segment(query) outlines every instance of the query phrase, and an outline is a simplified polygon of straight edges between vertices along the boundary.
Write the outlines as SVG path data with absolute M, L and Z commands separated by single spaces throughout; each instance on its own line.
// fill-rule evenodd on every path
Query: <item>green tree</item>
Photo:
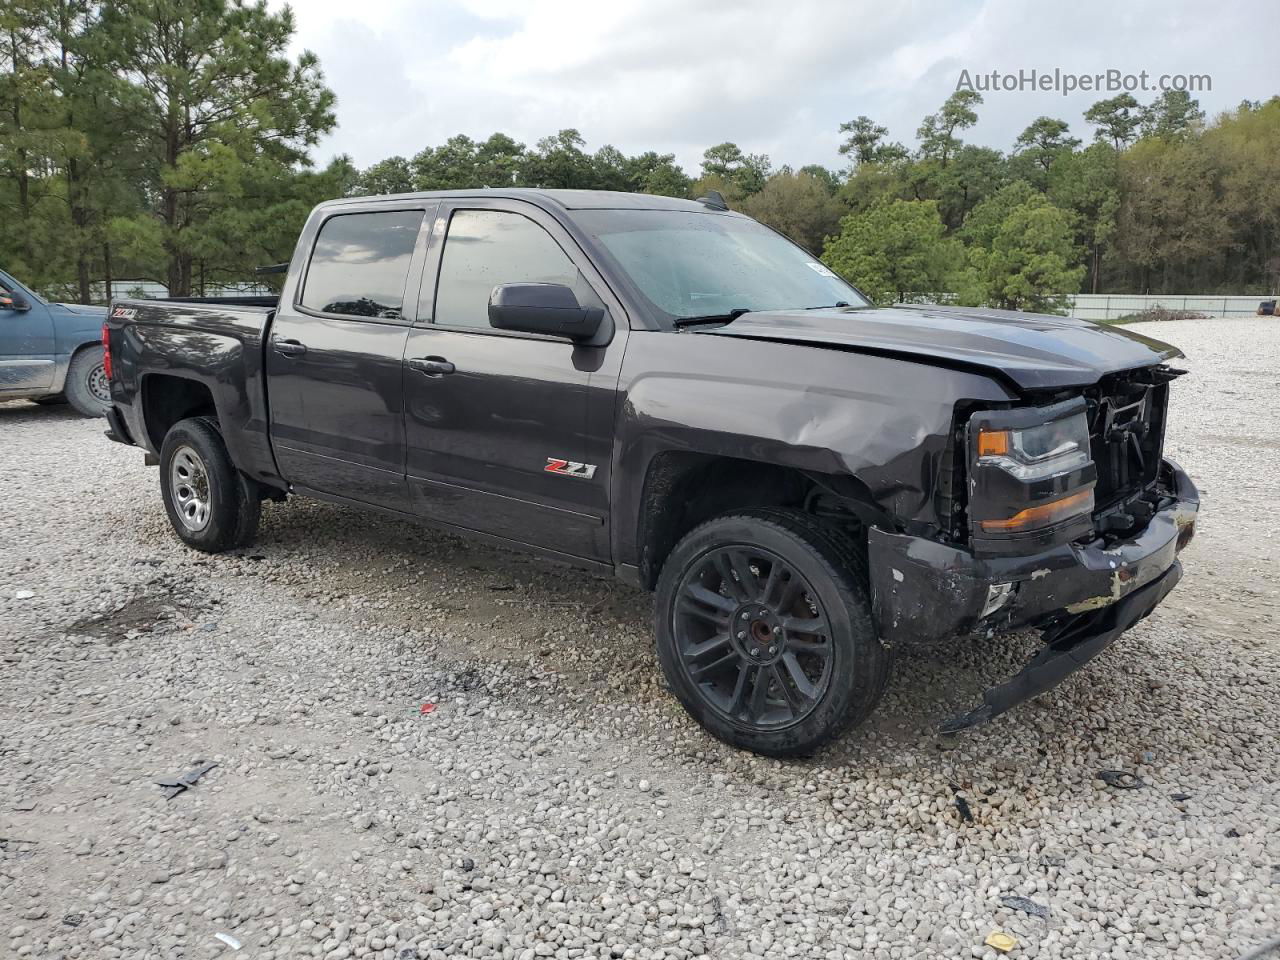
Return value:
M 1006 218 L 1018 207 L 1034 200 L 1040 195 L 1031 184 L 1024 180 L 1017 180 L 1003 186 L 975 207 L 966 218 L 959 235 L 967 246 L 990 247 Z
M 809 173 L 784 171 L 772 175 L 762 189 L 742 202 L 741 211 L 767 224 L 816 254 L 821 253 L 826 237 L 837 232 L 844 208 L 832 195 L 827 184 Z
M 0 72 L 0 168 L 13 193 L 3 198 L 10 213 L 5 222 L 26 225 L 31 218 L 36 199 L 32 195 L 33 169 L 41 152 L 40 115 L 51 107 L 46 74 L 39 64 L 41 5 L 37 0 L 11 0 L 0 7 L 0 58 L 3 68 Z M 17 231 L 5 229 L 5 251 L 11 271 L 30 271 L 33 261 L 32 236 L 25 228 Z
M 987 304 L 1007 309 L 1052 313 L 1063 313 L 1068 304 L 1067 295 L 1078 291 L 1086 269 L 1077 263 L 1077 250 L 1073 241 L 1069 215 L 1052 204 L 1042 195 L 1035 193 L 1007 213 L 996 229 L 988 245 L 975 244 L 968 249 L 969 263 Z
M 963 262 L 963 248 L 957 240 L 947 237 L 936 202 L 881 198 L 863 213 L 846 216 L 841 222 L 840 234 L 829 241 L 822 257 L 823 262 L 879 303 L 907 300 L 911 294 L 951 291 Z
M 295 30 L 291 10 L 270 11 L 263 2 L 247 6 L 233 0 L 118 0 L 103 7 L 103 18 L 115 50 L 117 71 L 146 96 L 140 111 L 140 139 L 161 165 L 158 185 L 159 216 L 164 227 L 168 285 L 172 295 L 190 294 L 198 252 L 206 257 L 211 239 L 222 232 L 214 228 L 202 236 L 202 227 L 214 217 L 228 218 L 227 204 L 256 202 L 245 186 L 279 179 L 263 173 L 263 164 L 284 172 L 308 161 L 307 150 L 334 124 L 333 95 L 324 85 L 316 57 L 307 51 L 291 62 L 286 52 Z
M 623 163 L 630 190 L 661 196 L 688 197 L 693 182 L 678 165 L 673 154 L 658 154 L 652 150 L 629 158 Z
M 626 157 L 614 145 L 606 144 L 595 152 L 591 158 L 592 174 L 591 187 L 595 189 L 624 191 L 633 190 L 635 186 L 628 175 Z
M 937 114 L 927 115 L 916 133 L 921 142 L 920 153 L 923 158 L 937 161 L 940 167 L 945 167 L 961 144 L 956 132 L 973 126 L 977 121 L 975 107 L 983 102 L 980 94 L 974 90 L 963 89 L 955 91 L 945 102 Z
M 1047 173 L 1056 158 L 1064 152 L 1070 152 L 1080 145 L 1080 140 L 1070 136 L 1067 122 L 1045 116 L 1041 116 L 1026 128 L 1015 140 L 1015 154 L 1028 159 Z
M 809 164 L 800 168 L 798 172 L 802 174 L 807 174 L 820 182 L 831 196 L 837 195 L 844 179 L 839 172 L 818 164 Z
M 358 181 L 358 193 L 362 195 L 381 195 L 413 192 L 416 189 L 445 189 L 446 187 L 433 184 L 426 186 L 420 178 L 416 166 L 421 154 L 412 162 L 402 156 L 396 155 L 379 161 L 360 173 Z
M 555 135 L 543 138 L 537 142 L 534 150 L 527 156 L 522 168 L 521 185 L 549 188 L 572 189 L 590 188 L 595 182 L 595 172 L 591 158 L 583 149 L 585 141 L 576 129 L 568 128 L 560 131 Z
M 1048 196 L 1055 205 L 1074 214 L 1076 242 L 1088 251 L 1088 286 L 1096 294 L 1100 288 L 1105 255 L 1113 243 L 1120 198 L 1117 152 L 1106 144 L 1098 142 L 1079 152 L 1062 152 L 1054 162 L 1048 173 Z
M 909 152 L 901 143 L 884 141 L 889 131 L 886 127 L 874 123 L 869 117 L 862 115 L 853 120 L 840 124 L 839 133 L 848 134 L 838 150 L 841 155 L 849 156 L 855 167 L 876 163 L 892 163 L 907 159 Z
M 922 177 L 917 187 L 923 195 L 936 197 L 945 224 L 951 229 L 958 228 L 972 209 L 1005 184 L 1008 174 L 1008 164 L 1000 152 L 990 148 L 964 144 L 958 149 L 950 163 L 943 168 L 930 161 L 917 165 L 916 170 Z
M 1110 141 L 1117 152 L 1134 139 L 1141 122 L 1141 108 L 1137 101 L 1129 94 L 1123 93 L 1115 97 L 1096 102 L 1085 112 L 1084 117 L 1087 123 L 1096 127 L 1095 138 L 1099 140 Z
M 1119 159 L 1121 201 L 1118 216 L 1117 246 L 1127 263 L 1130 282 L 1142 291 L 1189 292 L 1187 287 L 1199 285 L 1197 275 L 1222 274 L 1232 237 L 1232 226 L 1221 198 L 1221 171 L 1215 167 L 1213 155 L 1200 141 L 1181 142 L 1153 138 L 1140 140 Z
M 745 154 L 735 143 L 727 142 L 709 148 L 704 152 L 700 183 L 695 186 L 695 192 L 706 183 L 716 181 L 729 187 L 730 199 L 741 199 L 760 191 L 768 178 L 771 166 L 769 158 L 761 154 Z
M 478 146 L 471 138 L 462 133 L 448 138 L 442 146 L 425 148 L 408 161 L 396 156 L 380 163 L 396 162 L 394 166 L 383 173 L 393 185 L 401 182 L 413 184 L 408 188 L 381 190 L 369 190 L 370 193 L 389 192 L 401 192 L 405 189 L 430 190 L 472 188 L 484 185 L 476 182 L 477 174 Z
M 494 133 L 477 147 L 475 158 L 475 182 L 466 186 L 480 186 L 496 188 L 512 186 L 520 181 L 521 169 L 526 157 L 525 145 L 502 133 Z
M 1229 254 L 1220 268 L 1202 273 L 1206 284 L 1232 292 L 1249 290 L 1273 295 L 1280 292 L 1280 148 L 1280 96 L 1264 104 L 1245 104 L 1220 118 L 1203 136 L 1203 145 L 1220 179 L 1219 203 L 1224 216 L 1231 227 L 1233 238 L 1228 244 Z
M 1159 137 L 1165 139 L 1184 139 L 1203 124 L 1205 113 L 1187 91 L 1167 90 L 1139 112 L 1142 137 Z

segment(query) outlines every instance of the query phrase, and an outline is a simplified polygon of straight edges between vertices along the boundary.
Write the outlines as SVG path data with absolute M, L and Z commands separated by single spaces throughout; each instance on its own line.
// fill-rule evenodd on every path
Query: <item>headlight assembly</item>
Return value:
M 978 433 L 977 442 L 978 464 L 999 467 L 1021 480 L 1038 480 L 1079 469 L 1089 462 L 1089 435 L 1086 414 L 1082 411 L 1066 417 L 1031 427 L 999 429 L 984 426 Z
M 971 468 L 969 513 L 975 540 L 988 543 L 1039 537 L 1036 543 L 1062 542 L 1090 531 L 1097 471 L 1091 457 L 1088 418 L 1083 397 L 1048 406 L 986 411 L 972 415 L 968 432 Z

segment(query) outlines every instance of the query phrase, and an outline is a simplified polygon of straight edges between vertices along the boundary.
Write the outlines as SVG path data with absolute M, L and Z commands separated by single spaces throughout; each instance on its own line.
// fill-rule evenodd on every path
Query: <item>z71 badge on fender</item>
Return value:
M 596 465 L 570 461 L 557 458 L 547 458 L 547 463 L 544 469 L 547 472 L 584 479 L 592 479 L 596 470 Z

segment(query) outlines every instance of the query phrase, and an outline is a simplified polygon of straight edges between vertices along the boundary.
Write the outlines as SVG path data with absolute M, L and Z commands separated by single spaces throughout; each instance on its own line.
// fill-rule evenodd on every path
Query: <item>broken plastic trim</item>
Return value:
M 1121 634 L 1150 613 L 1177 584 L 1181 576 L 1181 565 L 1176 560 L 1171 568 L 1158 579 L 1113 604 L 1096 611 L 1078 615 L 1045 632 L 1045 645 L 1020 673 L 983 693 L 983 703 L 965 713 L 956 715 L 942 722 L 939 728 L 942 733 L 955 733 L 984 724 L 1012 708 L 1053 688 L 1112 644 Z

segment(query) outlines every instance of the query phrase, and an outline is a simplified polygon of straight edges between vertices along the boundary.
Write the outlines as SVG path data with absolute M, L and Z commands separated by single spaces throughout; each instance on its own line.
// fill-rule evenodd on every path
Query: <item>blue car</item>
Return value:
M 103 417 L 110 404 L 109 386 L 104 369 L 101 330 L 107 311 L 105 307 L 50 303 L 0 269 L 0 400 L 30 399 L 40 403 L 68 402 L 84 416 Z

